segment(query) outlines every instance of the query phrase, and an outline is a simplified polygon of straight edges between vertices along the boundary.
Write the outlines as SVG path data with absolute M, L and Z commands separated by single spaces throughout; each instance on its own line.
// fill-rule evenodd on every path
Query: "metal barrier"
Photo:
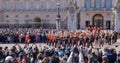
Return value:
M 72 63 L 72 59 L 73 53 L 72 51 L 66 63 Z
M 81 50 L 79 52 L 79 63 L 85 63 L 84 60 L 83 54 Z M 72 59 L 73 53 L 72 51 L 66 63 L 72 63 Z

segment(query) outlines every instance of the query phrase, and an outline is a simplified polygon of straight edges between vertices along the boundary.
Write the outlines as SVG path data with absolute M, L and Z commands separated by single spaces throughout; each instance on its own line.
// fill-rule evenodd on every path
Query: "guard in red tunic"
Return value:
M 30 35 L 28 33 L 25 38 L 25 42 L 28 43 L 30 42 Z

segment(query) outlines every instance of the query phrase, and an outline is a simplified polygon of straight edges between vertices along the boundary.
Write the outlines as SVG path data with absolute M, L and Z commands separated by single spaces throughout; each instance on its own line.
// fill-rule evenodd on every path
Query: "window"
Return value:
M 8 11 L 10 10 L 10 1 L 8 0 L 6 0 L 5 5 L 5 10 Z
M 25 15 L 25 17 L 29 17 L 29 15 Z
M 86 21 L 85 24 L 86 28 L 87 27 L 90 25 L 90 21 Z
M 2 6 L 0 6 L 0 11 L 2 11 Z M 1 4 L 1 3 L 0 2 L 0 4 Z
M 39 2 L 36 2 L 35 6 L 36 10 L 40 10 Z
M 6 17 L 9 17 L 9 15 L 6 15 Z
M 111 8 L 112 4 L 111 0 L 105 0 L 106 3 L 105 4 L 106 8 L 109 9 Z
M 86 1 L 85 6 L 88 10 L 89 9 L 91 8 L 91 0 L 84 0 Z
M 26 2 L 25 5 L 25 10 L 29 10 L 29 2 Z
M 15 5 L 15 10 L 18 11 L 19 11 L 19 4 L 17 2 Z
M 47 19 L 49 16 L 50 15 L 46 15 Z
M 33 21 L 31 20 L 30 20 L 28 21 Z
M 106 29 L 110 29 L 111 25 L 111 23 L 109 19 L 107 22 L 106 20 Z
M 101 0 L 96 0 L 96 8 L 99 9 L 101 8 Z
M 48 10 L 50 9 L 50 5 L 49 2 L 47 2 L 46 7 L 47 11 Z
M 17 17 L 18 17 L 18 15 L 14 16 Z
M 15 20 L 15 22 L 19 22 L 19 20 Z

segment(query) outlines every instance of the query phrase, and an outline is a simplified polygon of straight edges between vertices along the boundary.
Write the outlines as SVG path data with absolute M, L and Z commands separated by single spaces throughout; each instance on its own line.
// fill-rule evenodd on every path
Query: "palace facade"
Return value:
M 35 22 L 39 20 L 42 23 L 47 23 L 47 25 L 50 24 L 55 25 L 56 23 L 56 17 L 58 13 L 57 4 L 58 3 L 60 3 L 60 8 L 61 22 L 63 27 L 61 28 L 68 28 L 66 27 L 65 27 L 67 23 L 66 20 L 67 22 L 68 12 L 68 2 L 71 0 L 0 0 L 0 26 L 5 26 L 17 24 L 18 25 L 24 25 L 22 24 L 26 25 L 31 24 L 29 25 L 38 24 L 38 22 Z M 93 25 L 99 27 L 101 27 L 105 29 L 112 29 L 113 27 L 113 16 L 114 16 L 112 8 L 114 7 L 115 1 L 116 0 L 76 0 L 77 4 L 76 2 L 78 8 L 80 9 L 77 17 L 78 19 L 75 21 L 79 21 L 78 24 L 77 23 L 79 29 L 85 29 L 86 26 Z M 54 29 L 54 26 L 53 27 Z
M 80 22 L 81 28 L 84 28 L 89 25 L 93 25 L 98 27 L 102 27 L 104 29 L 112 29 L 113 27 L 113 20 L 114 22 L 113 15 L 114 17 L 113 8 L 114 8 L 115 0 L 83 0 L 82 4 L 83 2 L 84 4 L 83 8 L 81 8 L 81 15 L 80 13 L 81 20 L 81 24 Z

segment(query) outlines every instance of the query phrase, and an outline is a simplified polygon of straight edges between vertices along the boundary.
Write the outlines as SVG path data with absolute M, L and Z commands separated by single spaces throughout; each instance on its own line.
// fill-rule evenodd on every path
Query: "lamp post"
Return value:
M 58 13 L 56 19 L 56 29 L 60 29 L 61 28 L 60 23 L 61 18 L 60 13 L 60 3 L 57 3 L 57 7 Z

